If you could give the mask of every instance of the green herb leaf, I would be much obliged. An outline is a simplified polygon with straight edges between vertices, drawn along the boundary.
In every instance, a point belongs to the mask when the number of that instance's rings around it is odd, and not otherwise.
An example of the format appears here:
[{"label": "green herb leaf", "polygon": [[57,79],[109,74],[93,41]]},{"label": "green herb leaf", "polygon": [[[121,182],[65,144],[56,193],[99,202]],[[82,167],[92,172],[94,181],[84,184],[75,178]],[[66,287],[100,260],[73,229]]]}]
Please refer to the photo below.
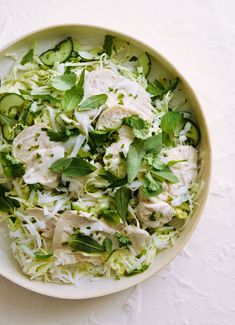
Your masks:
[{"label": "green herb leaf", "polygon": [[111,143],[116,141],[118,136],[118,134],[116,130],[104,131],[99,130],[96,130],[89,132],[89,143],[90,147],[94,150],[98,147],[104,145],[105,147],[110,145]]},{"label": "green herb leaf", "polygon": [[163,191],[162,187],[161,182],[153,178],[150,172],[146,174],[143,181],[143,186],[142,184],[141,189],[145,196],[149,197],[158,195],[159,194]]},{"label": "green herb leaf", "polygon": [[115,226],[120,223],[120,218],[117,212],[117,211],[110,209],[105,209],[105,208],[100,211],[100,217],[102,217],[106,223],[110,224],[111,226]]},{"label": "green herb leaf", "polygon": [[53,172],[56,173],[61,173],[66,176],[71,177],[78,177],[87,175],[91,173],[96,170],[96,167],[84,160],[80,158],[62,158],[53,163],[49,169]]},{"label": "green herb leaf", "polygon": [[164,179],[172,183],[175,183],[179,181],[179,180],[169,168],[165,168],[164,170],[156,171],[158,170],[153,170],[151,171],[154,175],[159,177],[160,179]]},{"label": "green herb leaf", "polygon": [[17,121],[14,119],[10,117],[0,113],[0,122],[2,125],[6,125],[4,124],[11,126],[13,126],[17,124]]},{"label": "green herb leaf", "polygon": [[126,220],[127,211],[129,202],[131,195],[131,194],[130,190],[125,187],[120,187],[122,188],[118,189],[115,195],[115,205],[118,212],[123,222],[127,221]]},{"label": "green herb leaf", "polygon": [[105,238],[103,242],[103,246],[105,251],[109,254],[112,252],[112,245],[113,247],[112,242],[113,241],[109,238]]},{"label": "green herb leaf", "polygon": [[68,244],[73,250],[78,251],[82,251],[88,253],[101,253],[105,252],[105,248],[97,242],[97,241],[90,237],[82,234],[72,234],[69,239]]},{"label": "green herb leaf", "polygon": [[136,115],[132,115],[134,116],[127,117],[123,119],[123,124],[132,127],[134,136],[140,139],[145,139],[148,137],[149,131],[149,123],[138,116]]},{"label": "green herb leaf", "polygon": [[130,245],[132,245],[132,243],[130,239],[126,236],[122,235],[118,233],[115,234],[115,235],[119,242],[119,246],[122,247],[126,247]]},{"label": "green herb leaf", "polygon": [[66,112],[70,112],[77,108],[82,99],[84,95],[84,85],[85,69],[84,69],[81,74],[78,85],[76,86],[74,86],[70,89],[66,91],[62,100],[62,106],[65,111]]},{"label": "green herb leaf", "polygon": [[148,138],[144,141],[144,148],[147,154],[148,153],[154,153],[156,154],[160,152],[162,148],[162,134],[157,134],[159,135],[154,135]]},{"label": "green herb leaf", "polygon": [[0,163],[2,166],[4,174],[7,178],[18,177],[22,176],[25,172],[25,170],[22,164],[17,160],[12,157],[6,152],[0,152]]},{"label": "green herb leaf", "polygon": [[183,126],[184,122],[183,116],[182,113],[173,111],[169,112],[166,112],[163,116],[161,120],[161,125],[160,125],[163,131],[164,132],[168,134],[172,132],[175,134],[175,133],[180,131]]},{"label": "green herb leaf", "polygon": [[6,190],[1,184],[0,186],[0,211],[8,212],[12,211],[12,210],[16,205],[16,201],[14,201],[14,200],[7,197],[6,196],[5,194]]},{"label": "green herb leaf", "polygon": [[99,108],[100,106],[105,104],[107,100],[108,96],[105,94],[98,94],[100,95],[95,95],[88,98],[79,106],[79,110],[82,111],[88,110],[91,109]]},{"label": "green herb leaf", "polygon": [[66,142],[71,136],[75,136],[79,135],[79,130],[75,128],[76,129],[63,129],[60,131],[55,131],[52,129],[47,129],[47,134],[50,140],[50,141],[61,142]]},{"label": "green herb leaf", "polygon": [[164,95],[175,90],[178,84],[179,80],[178,76],[173,83],[170,79],[168,86],[164,86],[159,80],[150,81],[147,87],[147,91],[151,94],[156,98],[162,99]]},{"label": "green herb leaf", "polygon": [[65,74],[61,76],[54,77],[51,82],[51,83],[53,87],[54,88],[58,90],[65,91],[72,88],[75,84],[76,80],[76,75],[72,73],[70,74]]},{"label": "green herb leaf", "polygon": [[130,183],[134,180],[138,173],[141,167],[143,159],[145,154],[144,147],[144,141],[142,140],[134,140],[131,144],[128,151],[126,165],[127,163],[127,173],[128,183]]},{"label": "green herb leaf", "polygon": [[167,166],[175,166],[173,165],[180,163],[181,162],[185,162],[188,160],[170,160],[172,161],[168,161]]},{"label": "green herb leaf", "polygon": [[114,39],[115,37],[110,35],[106,35],[105,38],[103,48],[107,55],[110,56],[112,55],[112,52],[114,48]]},{"label": "green herb leaf", "polygon": [[24,55],[21,61],[21,64],[24,65],[29,62],[32,62],[33,61],[34,51],[32,48],[29,52]]}]

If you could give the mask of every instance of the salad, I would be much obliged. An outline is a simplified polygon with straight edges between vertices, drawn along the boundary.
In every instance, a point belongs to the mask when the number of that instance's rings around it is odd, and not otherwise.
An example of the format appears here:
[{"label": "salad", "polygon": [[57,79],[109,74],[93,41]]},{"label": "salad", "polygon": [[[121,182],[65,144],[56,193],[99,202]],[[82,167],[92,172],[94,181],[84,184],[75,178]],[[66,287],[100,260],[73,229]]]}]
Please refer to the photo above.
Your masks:
[{"label": "salad", "polygon": [[50,282],[74,283],[84,274],[99,277],[114,277],[131,276],[145,271],[155,259],[160,251],[173,245],[193,213],[199,189],[199,150],[200,133],[181,90],[179,79],[171,80],[163,74],[153,72],[150,54],[137,52],[130,44],[110,35],[106,35],[103,47],[86,46],[69,37],[50,49],[38,55],[36,45],[20,58],[16,58],[10,72],[1,80],[0,91],[0,201],[1,221],[7,222],[13,255],[18,260],[23,273],[34,279]]}]

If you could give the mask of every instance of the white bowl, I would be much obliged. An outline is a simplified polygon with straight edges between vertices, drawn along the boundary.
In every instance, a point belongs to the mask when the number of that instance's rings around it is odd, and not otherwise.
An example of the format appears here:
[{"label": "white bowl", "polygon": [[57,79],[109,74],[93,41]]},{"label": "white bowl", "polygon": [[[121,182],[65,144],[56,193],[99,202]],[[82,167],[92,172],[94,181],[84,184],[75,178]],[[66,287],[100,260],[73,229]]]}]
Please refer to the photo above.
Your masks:
[{"label": "white bowl", "polygon": [[1,263],[0,270],[0,274],[11,281],[27,289],[49,296],[68,299],[82,299],[102,296],[117,292],[131,287],[141,282],[154,275],[171,262],[184,246],[189,239],[197,225],[201,215],[207,197],[210,177],[211,163],[211,152],[208,131],[202,110],[194,92],[182,75],[161,55],[154,49],[143,43],[129,36],[113,31],[94,26],[74,25],[67,25],[47,28],[30,34],[20,39],[9,45],[0,51],[0,78],[8,72],[9,68],[13,62],[10,57],[5,57],[5,54],[14,52],[21,55],[31,48],[33,42],[37,41],[37,47],[42,51],[52,47],[61,40],[68,36],[74,37],[86,44],[103,44],[104,36],[108,33],[130,42],[133,46],[141,51],[147,51],[154,59],[152,63],[153,74],[155,69],[162,69],[167,76],[179,77],[182,83],[182,88],[190,105],[193,109],[194,115],[199,123],[202,136],[200,145],[200,149],[203,156],[203,165],[201,177],[205,185],[198,200],[198,205],[190,221],[185,228],[174,246],[159,253],[151,267],[143,273],[132,277],[124,277],[119,280],[102,278],[94,280],[85,276],[81,278],[77,288],[73,285],[46,283],[30,279],[22,273],[18,264],[11,253],[10,244],[6,228],[1,223],[0,246],[0,257]]}]

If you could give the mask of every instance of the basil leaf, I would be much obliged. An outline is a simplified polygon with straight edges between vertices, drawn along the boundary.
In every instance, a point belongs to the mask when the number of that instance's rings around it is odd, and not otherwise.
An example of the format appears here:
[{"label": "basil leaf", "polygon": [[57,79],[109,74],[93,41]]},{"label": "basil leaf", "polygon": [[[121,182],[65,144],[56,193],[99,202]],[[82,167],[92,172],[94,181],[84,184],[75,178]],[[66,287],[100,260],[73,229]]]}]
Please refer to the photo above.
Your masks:
[{"label": "basil leaf", "polygon": [[78,251],[82,251],[88,253],[103,253],[105,250],[105,248],[97,242],[97,241],[90,237],[82,234],[72,234],[69,239],[68,244],[73,250]]},{"label": "basil leaf", "polygon": [[162,148],[162,134],[157,134],[159,135],[155,135],[148,138],[144,141],[144,148],[147,154],[148,153],[156,153],[156,154],[160,152]]},{"label": "basil leaf", "polygon": [[103,246],[105,251],[109,254],[112,252],[112,245],[113,247],[112,240],[109,238],[105,238],[103,242]]},{"label": "basil leaf", "polygon": [[77,86],[74,86],[70,89],[66,91],[62,100],[62,106],[65,111],[66,112],[70,112],[77,108],[82,99],[84,95],[84,82],[85,70],[83,70],[80,77],[79,82]]},{"label": "basil leaf", "polygon": [[100,211],[100,217],[102,217],[106,223],[107,223],[112,226],[116,226],[120,222],[120,218],[117,212],[117,211],[110,209],[105,209],[105,208]]},{"label": "basil leaf", "polygon": [[114,39],[115,37],[110,35],[106,35],[105,38],[103,48],[107,55],[110,56],[111,56],[112,52],[114,48]]},{"label": "basil leaf", "polygon": [[34,52],[32,48],[29,52],[24,55],[21,61],[21,64],[24,65],[29,62],[32,62],[33,60]]},{"label": "basil leaf", "polygon": [[161,177],[159,178],[164,179],[172,183],[175,183],[179,181],[179,180],[170,169],[166,169],[166,167],[164,170],[156,171],[158,170],[154,170],[150,171],[156,176]]},{"label": "basil leaf", "polygon": [[66,142],[69,138],[70,136],[74,136],[79,135],[79,130],[77,129],[64,129],[60,131],[55,131],[52,129],[47,129],[47,134],[50,140],[50,141],[61,142]]},{"label": "basil leaf", "polygon": [[169,112],[166,112],[163,116],[161,120],[161,124],[160,124],[162,131],[168,134],[172,132],[175,134],[181,130],[183,126],[184,122],[183,116],[182,113],[173,111]]},{"label": "basil leaf", "polygon": [[115,194],[115,205],[118,212],[123,222],[125,222],[127,213],[128,206],[131,195],[131,194],[130,190],[125,187],[121,187],[120,190],[119,188]]},{"label": "basil leaf", "polygon": [[62,158],[53,163],[49,169],[53,172],[56,173],[61,173],[65,176],[72,177],[78,177],[87,175],[91,173],[96,170],[96,167],[84,160],[80,158]]},{"label": "basil leaf", "polygon": [[52,79],[51,84],[53,87],[54,88],[58,90],[65,91],[72,88],[75,84],[76,80],[76,75],[72,73],[70,74],[66,74],[61,76],[57,76]]},{"label": "basil leaf", "polygon": [[49,170],[55,173],[62,173],[67,169],[69,168],[72,162],[72,159],[74,158],[60,158],[60,159],[56,161],[51,165],[49,169],[51,169]]},{"label": "basil leaf", "polygon": [[5,124],[11,126],[13,126],[17,124],[17,121],[14,119],[10,117],[0,113],[0,123],[4,125]]},{"label": "basil leaf", "polygon": [[134,140],[131,144],[128,151],[126,165],[127,163],[127,173],[128,183],[130,183],[134,180],[138,173],[141,167],[143,159],[145,154],[144,147],[144,141],[142,140]]},{"label": "basil leaf", "polygon": [[102,105],[106,103],[108,96],[105,94],[98,94],[100,95],[95,95],[88,98],[79,106],[79,110],[81,111],[85,111],[86,110],[98,108]]}]

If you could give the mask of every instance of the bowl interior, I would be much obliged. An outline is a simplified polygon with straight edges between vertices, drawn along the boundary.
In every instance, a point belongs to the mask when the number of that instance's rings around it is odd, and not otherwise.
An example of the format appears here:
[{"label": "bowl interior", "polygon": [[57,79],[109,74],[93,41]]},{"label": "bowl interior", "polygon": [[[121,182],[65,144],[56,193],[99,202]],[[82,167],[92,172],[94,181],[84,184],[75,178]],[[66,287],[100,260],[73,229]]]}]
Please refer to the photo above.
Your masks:
[{"label": "bowl interior", "polygon": [[[52,47],[57,43],[68,36],[71,36],[79,40],[82,44],[91,45],[103,45],[104,35],[108,33],[117,36],[122,39],[130,41],[136,53],[146,51],[152,56],[152,65],[151,74],[156,78],[163,74],[168,77],[179,77],[181,81],[181,87],[184,98],[187,98],[187,103],[181,106],[182,108],[193,109],[194,115],[200,126],[202,137],[200,146],[203,163],[200,177],[204,185],[199,198],[197,207],[192,217],[174,246],[159,253],[152,266],[145,272],[136,276],[123,278],[119,280],[100,278],[94,280],[87,276],[80,277],[78,288],[72,285],[48,283],[32,280],[23,275],[17,262],[12,255],[10,247],[10,241],[8,237],[8,232],[5,226],[1,223],[0,236],[0,257],[1,261],[0,274],[12,281],[26,288],[39,293],[60,298],[75,299],[81,299],[101,296],[116,292],[130,287],[148,278],[168,264],[178,253],[183,247],[189,238],[197,224],[204,204],[207,196],[210,174],[211,157],[208,133],[204,117],[196,97],[194,93],[184,78],[169,62],[153,49],[142,43],[127,36],[111,31],[96,27],[86,26],[72,25],[54,27],[31,34],[17,41],[0,52],[0,78],[6,74],[9,70],[14,61],[13,57],[21,55],[31,48],[32,44],[36,41],[38,53]],[[179,97],[179,102],[182,101],[183,97]]]}]

